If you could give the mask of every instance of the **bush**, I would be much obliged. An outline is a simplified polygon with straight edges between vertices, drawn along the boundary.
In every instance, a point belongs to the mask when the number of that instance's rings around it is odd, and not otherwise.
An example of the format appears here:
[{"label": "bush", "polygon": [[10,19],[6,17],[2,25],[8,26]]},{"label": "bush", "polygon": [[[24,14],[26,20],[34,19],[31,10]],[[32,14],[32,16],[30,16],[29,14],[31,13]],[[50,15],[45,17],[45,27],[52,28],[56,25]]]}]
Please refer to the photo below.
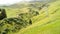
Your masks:
[{"label": "bush", "polygon": [[[1,27],[0,25],[0,29],[3,29],[1,30],[0,31],[3,32],[1,33],[6,34],[11,31],[14,32],[16,32],[23,28],[24,28],[29,24],[28,21],[21,18],[22,19],[18,18],[6,18],[0,21],[0,23]],[[6,31],[4,32],[1,31]]]},{"label": "bush", "polygon": [[39,12],[31,9],[29,11],[30,16],[33,16],[31,17],[39,15]]},{"label": "bush", "polygon": [[0,13],[1,11],[0,16],[0,20],[1,20],[5,18],[7,18],[6,12],[5,9],[0,9]]}]

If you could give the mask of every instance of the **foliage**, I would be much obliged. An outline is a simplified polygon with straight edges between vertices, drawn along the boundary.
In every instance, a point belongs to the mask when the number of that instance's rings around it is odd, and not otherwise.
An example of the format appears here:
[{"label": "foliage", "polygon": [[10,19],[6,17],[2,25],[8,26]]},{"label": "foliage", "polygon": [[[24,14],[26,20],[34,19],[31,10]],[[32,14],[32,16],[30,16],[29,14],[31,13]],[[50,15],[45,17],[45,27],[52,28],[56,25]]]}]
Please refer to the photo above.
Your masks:
[{"label": "foliage", "polygon": [[[27,21],[17,18],[6,18],[0,21],[0,29],[3,29],[1,30],[0,31],[1,33],[6,33],[7,34],[9,32],[16,32],[25,27],[29,24]],[[4,31],[5,31],[6,32],[4,32]]]}]

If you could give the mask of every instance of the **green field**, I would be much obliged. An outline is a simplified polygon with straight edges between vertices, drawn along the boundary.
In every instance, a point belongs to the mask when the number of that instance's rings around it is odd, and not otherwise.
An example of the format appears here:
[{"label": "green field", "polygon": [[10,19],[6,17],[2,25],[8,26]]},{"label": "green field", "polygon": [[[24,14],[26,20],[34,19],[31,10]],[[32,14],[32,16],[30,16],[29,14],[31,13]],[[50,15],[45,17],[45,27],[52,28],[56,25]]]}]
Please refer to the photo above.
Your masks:
[{"label": "green field", "polygon": [[[16,22],[13,21],[11,20],[12,22],[10,23],[10,21],[9,22],[5,22],[4,19],[3,20],[1,20],[1,23],[5,24],[2,27],[0,26],[0,33],[3,34],[1,32],[4,32],[5,29],[7,28],[7,29],[11,29],[7,31],[7,33],[6,34],[60,34],[60,0],[58,0],[54,2],[50,2],[50,3],[48,3],[49,6],[46,8],[46,6],[45,6],[40,11],[39,8],[37,10],[36,7],[35,8],[34,7],[32,8],[28,6],[28,7],[24,7],[24,8],[10,8],[9,7],[4,9],[6,9],[7,18],[6,18],[7,20],[11,18],[12,19],[15,20],[14,18],[17,18],[18,20],[16,20]],[[23,15],[19,15],[24,18],[21,18],[22,20],[21,20],[18,17],[19,14],[23,14]],[[31,19],[32,23],[31,25],[29,25],[29,21]],[[16,25],[16,27],[19,28],[21,27],[21,29],[14,29]],[[13,32],[11,30],[17,31],[17,32]],[[23,23],[22,25],[21,23]],[[30,10],[30,9],[32,9]],[[38,13],[40,13],[38,14]],[[26,23],[28,23],[26,24]],[[29,11],[30,11],[30,12]],[[18,27],[17,26],[18,26]],[[25,27],[26,26],[26,27]]]},{"label": "green field", "polygon": [[[56,1],[56,2],[50,3],[50,6],[48,7],[48,12],[49,14],[48,17],[45,17],[45,15],[44,14],[39,15],[32,18],[33,20],[32,21],[34,22],[34,24],[32,24],[32,25],[24,29],[23,29],[16,34],[60,34],[60,6],[59,5],[60,5],[60,2],[59,1]],[[44,11],[43,9],[41,11]],[[46,11],[45,12],[46,12]],[[41,18],[42,18],[42,19]],[[41,19],[41,20],[40,19]]]}]

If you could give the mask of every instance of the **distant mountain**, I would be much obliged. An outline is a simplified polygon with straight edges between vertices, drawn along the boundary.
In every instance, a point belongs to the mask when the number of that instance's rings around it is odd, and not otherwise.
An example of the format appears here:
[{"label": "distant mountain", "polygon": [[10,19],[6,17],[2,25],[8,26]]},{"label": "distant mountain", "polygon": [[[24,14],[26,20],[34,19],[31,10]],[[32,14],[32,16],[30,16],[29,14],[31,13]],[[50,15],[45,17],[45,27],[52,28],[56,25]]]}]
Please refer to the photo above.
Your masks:
[{"label": "distant mountain", "polygon": [[0,6],[1,7],[5,7],[16,8],[28,7],[34,6],[34,5],[38,6],[37,3],[40,4],[39,6],[42,4],[55,1],[56,0],[31,0],[27,1],[23,1],[10,5],[4,5]]},{"label": "distant mountain", "polygon": [[[34,5],[37,5],[38,6],[37,4],[42,4],[48,2],[48,1],[40,1],[40,0],[37,1],[34,0],[33,1],[22,1],[22,2],[19,2],[9,6],[9,7],[13,7],[14,8],[30,7]],[[39,6],[40,6],[40,5]]]}]

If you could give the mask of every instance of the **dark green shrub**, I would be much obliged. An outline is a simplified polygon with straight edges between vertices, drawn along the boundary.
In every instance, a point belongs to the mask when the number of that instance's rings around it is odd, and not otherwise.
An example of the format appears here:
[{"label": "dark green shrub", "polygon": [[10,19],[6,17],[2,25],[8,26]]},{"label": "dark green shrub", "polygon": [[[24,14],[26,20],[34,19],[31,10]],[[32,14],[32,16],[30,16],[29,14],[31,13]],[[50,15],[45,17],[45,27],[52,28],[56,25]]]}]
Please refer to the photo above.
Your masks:
[{"label": "dark green shrub", "polygon": [[[0,27],[4,29],[0,31],[4,34],[6,34],[11,31],[14,32],[16,32],[23,28],[24,28],[29,24],[28,21],[21,18],[22,19],[18,18],[6,18],[2,20],[1,19],[0,25],[2,26]],[[6,31],[4,32],[1,31]],[[9,27],[9,25],[10,25],[10,26]],[[3,27],[4,26],[6,27]]]},{"label": "dark green shrub", "polygon": [[7,18],[6,12],[5,9],[0,9],[0,13],[1,11],[0,16],[0,20],[1,20],[5,18]]},{"label": "dark green shrub", "polygon": [[29,23],[30,24],[32,24],[32,20],[30,18]]}]

